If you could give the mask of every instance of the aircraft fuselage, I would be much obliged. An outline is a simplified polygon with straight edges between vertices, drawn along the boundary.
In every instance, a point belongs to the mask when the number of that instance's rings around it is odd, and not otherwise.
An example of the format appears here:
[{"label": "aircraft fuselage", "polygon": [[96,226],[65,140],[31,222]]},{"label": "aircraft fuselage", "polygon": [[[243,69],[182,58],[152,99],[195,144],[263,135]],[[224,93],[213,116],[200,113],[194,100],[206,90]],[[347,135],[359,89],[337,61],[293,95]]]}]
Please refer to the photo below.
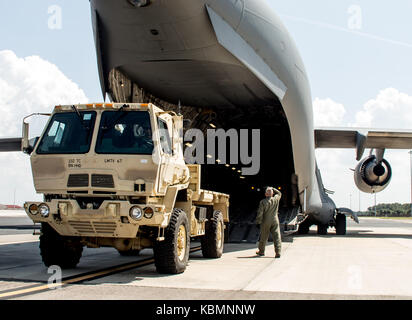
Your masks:
[{"label": "aircraft fuselage", "polygon": [[[137,7],[127,0],[91,0],[93,25],[95,37],[102,91],[110,94],[112,100],[119,102],[132,102],[136,99],[157,99],[176,105],[181,101],[182,105],[189,106],[200,114],[196,119],[212,120],[218,127],[226,129],[235,128],[261,129],[261,169],[259,174],[240,183],[235,182],[221,166],[206,166],[205,183],[224,189],[231,194],[232,201],[248,198],[246,207],[254,207],[261,196],[254,191],[260,187],[276,184],[285,190],[284,206],[292,207],[298,205],[320,223],[327,223],[334,214],[328,201],[322,201],[324,192],[316,176],[316,167],[312,100],[308,78],[302,60],[294,42],[283,24],[265,0],[196,0],[154,1],[147,6]],[[202,122],[198,120],[196,127],[202,127]]]}]

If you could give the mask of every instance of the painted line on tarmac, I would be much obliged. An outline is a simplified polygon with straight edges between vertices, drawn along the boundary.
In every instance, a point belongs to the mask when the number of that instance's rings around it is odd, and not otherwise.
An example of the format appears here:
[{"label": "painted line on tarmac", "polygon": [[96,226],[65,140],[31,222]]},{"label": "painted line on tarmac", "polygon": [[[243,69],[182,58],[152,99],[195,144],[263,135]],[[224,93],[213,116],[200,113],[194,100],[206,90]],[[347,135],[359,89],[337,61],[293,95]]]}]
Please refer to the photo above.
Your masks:
[{"label": "painted line on tarmac", "polygon": [[[38,285],[25,287],[11,291],[7,290],[7,291],[0,292],[0,300],[11,298],[15,298],[37,293],[45,292],[46,291],[55,289],[60,288],[67,285],[79,283],[86,281],[89,281],[108,276],[125,271],[137,268],[146,266],[154,263],[154,258],[148,258],[136,262],[132,262],[113,267],[106,268],[101,270],[88,272],[83,274],[78,275],[69,277],[62,279],[61,283],[55,283]],[[195,247],[190,249],[191,253],[199,251],[202,247]]]},{"label": "painted line on tarmac", "polygon": [[28,240],[26,241],[12,242],[0,243],[0,246],[5,245],[12,245],[19,244],[28,243],[32,243],[39,242],[39,240]]}]

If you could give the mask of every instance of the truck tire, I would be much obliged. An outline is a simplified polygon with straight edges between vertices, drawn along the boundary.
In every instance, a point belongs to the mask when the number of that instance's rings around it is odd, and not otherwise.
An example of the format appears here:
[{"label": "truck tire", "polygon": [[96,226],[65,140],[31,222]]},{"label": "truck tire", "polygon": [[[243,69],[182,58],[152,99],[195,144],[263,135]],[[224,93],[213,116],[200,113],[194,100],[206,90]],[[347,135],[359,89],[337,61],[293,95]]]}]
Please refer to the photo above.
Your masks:
[{"label": "truck tire", "polygon": [[60,266],[63,269],[71,269],[76,267],[79,262],[82,255],[83,247],[79,239],[60,236],[48,223],[42,223],[40,241],[40,254],[41,254],[43,263],[48,267],[54,265]]},{"label": "truck tire", "polygon": [[216,259],[221,257],[223,253],[224,243],[224,225],[223,216],[220,211],[214,211],[212,219],[206,222],[205,235],[201,239],[201,246],[204,259],[205,258],[212,258]]},{"label": "truck tire", "polygon": [[178,274],[184,272],[186,268],[189,256],[190,248],[190,243],[189,222],[186,213],[180,209],[174,209],[168,226],[165,231],[165,240],[157,242],[154,247],[154,255],[155,265],[158,273],[165,274]]},{"label": "truck tire", "polygon": [[336,234],[339,235],[346,235],[346,216],[343,214],[338,214],[335,219],[336,226]]},{"label": "truck tire", "polygon": [[119,254],[122,256],[139,256],[140,252],[140,250],[118,250]]}]

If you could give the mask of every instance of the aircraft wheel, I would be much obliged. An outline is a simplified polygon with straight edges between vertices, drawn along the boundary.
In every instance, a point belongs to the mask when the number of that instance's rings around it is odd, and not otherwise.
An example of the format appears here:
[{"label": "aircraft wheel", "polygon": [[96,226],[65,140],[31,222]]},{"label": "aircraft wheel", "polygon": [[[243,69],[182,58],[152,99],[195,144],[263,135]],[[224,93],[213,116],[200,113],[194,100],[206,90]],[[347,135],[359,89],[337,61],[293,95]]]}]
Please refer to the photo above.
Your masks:
[{"label": "aircraft wheel", "polygon": [[83,247],[79,239],[60,236],[48,223],[42,223],[40,241],[40,251],[42,258],[44,264],[48,267],[52,265],[57,265],[64,269],[71,269],[76,267],[79,262],[82,255]]},{"label": "aircraft wheel", "polygon": [[224,241],[224,225],[223,216],[220,211],[214,211],[212,219],[206,222],[205,235],[201,239],[201,243],[202,253],[204,258],[219,258],[223,255]]},{"label": "aircraft wheel", "polygon": [[308,234],[311,226],[312,224],[309,220],[308,218],[300,224],[298,230],[298,234],[303,235]]},{"label": "aircraft wheel", "polygon": [[336,217],[335,221],[336,225],[336,234],[339,235],[346,235],[346,216],[343,214],[338,214]]},{"label": "aircraft wheel", "polygon": [[319,235],[327,235],[328,231],[328,226],[329,228],[328,224],[318,224],[317,233]]},{"label": "aircraft wheel", "polygon": [[157,242],[154,248],[154,256],[156,268],[159,273],[166,274],[176,274],[184,272],[186,268],[189,256],[190,246],[190,236],[188,227],[189,225],[186,213],[180,209],[174,209],[168,226],[165,231],[165,240]]}]

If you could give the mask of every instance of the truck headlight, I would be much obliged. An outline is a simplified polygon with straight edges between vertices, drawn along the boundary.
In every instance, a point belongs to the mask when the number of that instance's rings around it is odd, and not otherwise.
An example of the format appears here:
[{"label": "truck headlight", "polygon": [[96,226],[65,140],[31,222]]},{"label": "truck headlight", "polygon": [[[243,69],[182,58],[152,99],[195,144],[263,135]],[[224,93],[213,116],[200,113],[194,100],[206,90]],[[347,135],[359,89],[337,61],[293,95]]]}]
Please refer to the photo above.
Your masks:
[{"label": "truck headlight", "polygon": [[146,207],[144,210],[144,217],[147,219],[151,219],[153,217],[154,213],[153,209],[149,207]]},{"label": "truck headlight", "polygon": [[45,204],[40,204],[38,207],[38,211],[40,212],[41,216],[45,218],[49,216],[50,210],[50,208]]},{"label": "truck headlight", "polygon": [[142,211],[139,207],[135,206],[131,208],[129,212],[129,216],[133,219],[136,220],[140,220],[142,217]]},{"label": "truck headlight", "polygon": [[29,213],[33,215],[37,215],[39,212],[37,204],[31,204],[29,207]]}]

